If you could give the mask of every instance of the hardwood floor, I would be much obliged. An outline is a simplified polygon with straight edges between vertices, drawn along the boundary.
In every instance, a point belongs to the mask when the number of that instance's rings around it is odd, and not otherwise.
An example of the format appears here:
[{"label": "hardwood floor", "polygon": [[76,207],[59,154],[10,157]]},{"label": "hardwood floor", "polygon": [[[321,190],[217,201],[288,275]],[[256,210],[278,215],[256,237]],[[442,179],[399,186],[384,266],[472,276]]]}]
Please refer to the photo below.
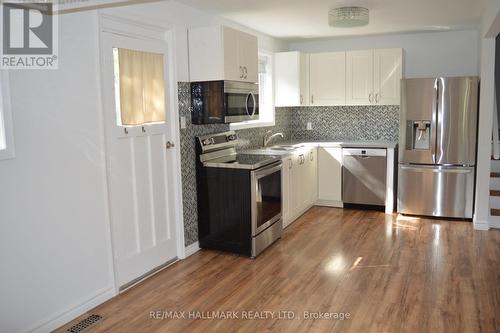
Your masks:
[{"label": "hardwood floor", "polygon": [[[386,215],[380,212],[314,207],[284,231],[284,237],[255,260],[215,251],[200,251],[186,260],[177,263],[124,293],[89,312],[101,315],[105,318],[87,332],[309,332],[500,332],[500,231],[474,231],[470,222],[444,221]],[[165,311],[185,311],[185,317],[191,312],[235,311],[240,319],[150,319],[150,311]],[[303,319],[304,311],[349,313],[351,318],[342,320],[324,319]],[[275,318],[263,319],[241,319],[242,311],[273,311]],[[294,311],[295,319],[278,319],[278,311]],[[62,333],[84,316],[59,329]]]}]

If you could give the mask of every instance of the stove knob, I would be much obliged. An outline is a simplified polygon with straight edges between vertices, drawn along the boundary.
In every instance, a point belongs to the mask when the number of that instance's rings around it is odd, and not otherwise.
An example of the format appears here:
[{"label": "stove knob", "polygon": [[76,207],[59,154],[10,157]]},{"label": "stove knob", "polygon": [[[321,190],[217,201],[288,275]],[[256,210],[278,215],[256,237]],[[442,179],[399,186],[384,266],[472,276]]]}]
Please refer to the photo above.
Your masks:
[{"label": "stove knob", "polygon": [[203,145],[206,146],[211,144],[215,141],[214,140],[213,138],[210,138],[203,140]]},{"label": "stove knob", "polygon": [[237,136],[234,134],[230,135],[228,135],[227,138],[228,141],[233,141],[237,139]]}]

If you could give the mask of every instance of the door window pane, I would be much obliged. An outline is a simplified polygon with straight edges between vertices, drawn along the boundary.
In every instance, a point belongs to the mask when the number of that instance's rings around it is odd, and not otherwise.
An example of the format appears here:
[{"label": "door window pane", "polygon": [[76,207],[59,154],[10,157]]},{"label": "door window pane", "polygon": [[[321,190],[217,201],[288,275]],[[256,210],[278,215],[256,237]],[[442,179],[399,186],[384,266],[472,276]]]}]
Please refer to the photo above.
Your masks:
[{"label": "door window pane", "polygon": [[165,93],[164,70],[164,58],[163,54],[153,53],[120,48],[114,48],[113,50],[115,81],[115,96],[117,112],[117,124],[123,126],[134,126],[152,123],[165,122],[166,118],[165,113]]}]

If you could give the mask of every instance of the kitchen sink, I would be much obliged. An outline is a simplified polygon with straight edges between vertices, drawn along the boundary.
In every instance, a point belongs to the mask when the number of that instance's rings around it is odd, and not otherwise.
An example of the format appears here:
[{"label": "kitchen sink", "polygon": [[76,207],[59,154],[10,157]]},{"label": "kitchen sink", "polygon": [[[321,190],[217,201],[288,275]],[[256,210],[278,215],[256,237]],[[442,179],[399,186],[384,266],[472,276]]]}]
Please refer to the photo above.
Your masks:
[{"label": "kitchen sink", "polygon": [[265,149],[281,151],[287,151],[295,149],[293,146],[276,146],[278,147],[273,147],[265,148]]}]

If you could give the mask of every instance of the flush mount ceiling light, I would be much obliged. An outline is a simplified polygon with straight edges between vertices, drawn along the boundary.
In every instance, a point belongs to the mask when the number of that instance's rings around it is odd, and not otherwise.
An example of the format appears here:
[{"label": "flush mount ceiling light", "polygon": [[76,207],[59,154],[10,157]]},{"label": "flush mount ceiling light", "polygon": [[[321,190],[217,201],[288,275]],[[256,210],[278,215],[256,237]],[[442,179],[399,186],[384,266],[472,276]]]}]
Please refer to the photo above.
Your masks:
[{"label": "flush mount ceiling light", "polygon": [[369,9],[362,7],[339,7],[329,11],[329,25],[333,27],[357,27],[367,25],[369,22]]}]

